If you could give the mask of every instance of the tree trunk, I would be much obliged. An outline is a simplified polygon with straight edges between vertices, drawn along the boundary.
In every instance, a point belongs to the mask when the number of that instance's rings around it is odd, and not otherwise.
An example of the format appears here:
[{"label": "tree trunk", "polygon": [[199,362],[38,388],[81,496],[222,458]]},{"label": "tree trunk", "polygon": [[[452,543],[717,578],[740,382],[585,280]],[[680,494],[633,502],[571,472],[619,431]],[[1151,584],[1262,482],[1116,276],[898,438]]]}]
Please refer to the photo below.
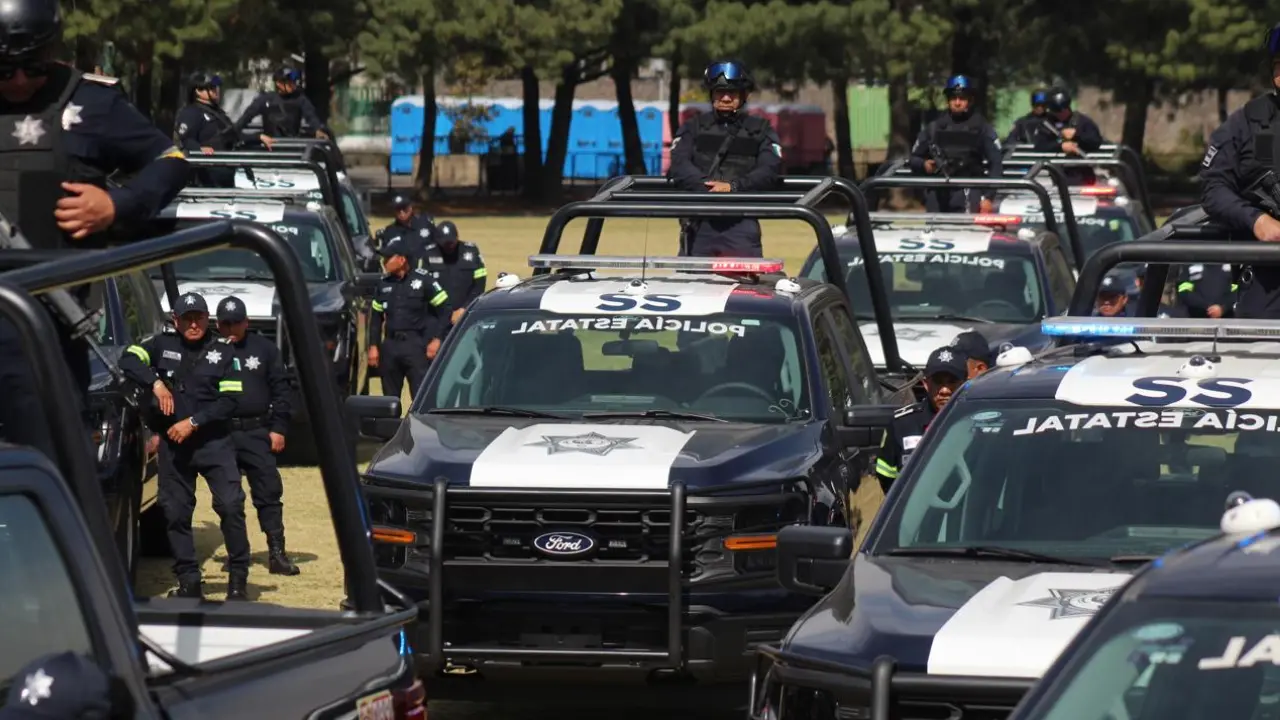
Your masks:
[{"label": "tree trunk", "polygon": [[159,101],[154,121],[158,129],[166,135],[172,135],[176,114],[182,104],[181,90],[182,80],[182,64],[180,59],[166,59],[161,65],[161,76]]},{"label": "tree trunk", "polygon": [[854,166],[847,81],[838,80],[831,83],[833,105],[835,112],[834,123],[836,136],[835,140],[837,160],[837,175],[845,178],[852,179],[856,177]]},{"label": "tree trunk", "polygon": [[304,64],[305,94],[314,106],[321,121],[327,124],[330,119],[332,90],[330,84],[330,61],[318,41],[312,38],[309,32],[304,42],[305,60]]},{"label": "tree trunk", "polygon": [[674,54],[668,61],[670,79],[667,98],[668,108],[667,118],[672,137],[674,137],[680,125],[680,100],[682,79],[680,73],[680,63],[678,57]]},{"label": "tree trunk", "polygon": [[614,82],[620,122],[624,156],[623,173],[630,175],[643,175],[648,174],[645,162],[636,113],[631,84],[635,62],[629,58],[616,58],[611,71],[611,75]]},{"label": "tree trunk", "polygon": [[148,119],[152,118],[153,96],[153,64],[149,58],[138,63],[134,103],[138,110]]},{"label": "tree trunk", "polygon": [[543,169],[543,152],[542,133],[540,123],[540,97],[539,82],[536,69],[532,66],[526,64],[521,71],[523,91],[523,157],[524,163],[522,183],[522,193],[527,199],[535,200],[540,198]]},{"label": "tree trunk", "polygon": [[418,156],[418,169],[414,182],[416,199],[420,202],[430,199],[435,150],[435,139],[438,109],[437,105],[434,64],[429,64],[424,68],[421,78],[423,91],[424,109],[421,146]]},{"label": "tree trunk", "polygon": [[578,65],[576,61],[563,66],[555,91],[555,97],[542,183],[543,199],[553,201],[558,199],[562,188],[573,110],[572,106],[579,77]]},{"label": "tree trunk", "polygon": [[1228,108],[1228,99],[1230,87],[1219,87],[1217,90],[1217,108],[1219,124],[1225,123],[1229,115]]},{"label": "tree trunk", "polygon": [[1126,100],[1123,122],[1122,143],[1129,146],[1141,157],[1143,150],[1148,110],[1153,98],[1154,86],[1152,81],[1144,79],[1134,88],[1135,92]]}]

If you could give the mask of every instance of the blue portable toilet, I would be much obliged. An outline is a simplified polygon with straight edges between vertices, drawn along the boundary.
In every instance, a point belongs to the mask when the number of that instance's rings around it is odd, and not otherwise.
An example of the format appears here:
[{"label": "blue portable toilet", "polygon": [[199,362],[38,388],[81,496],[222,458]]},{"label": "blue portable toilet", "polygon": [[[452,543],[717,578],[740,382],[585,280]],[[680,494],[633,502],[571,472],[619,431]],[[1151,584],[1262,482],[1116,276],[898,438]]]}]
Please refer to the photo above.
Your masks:
[{"label": "blue portable toilet", "polygon": [[394,174],[411,174],[414,160],[420,148],[424,109],[424,100],[422,94],[398,97],[392,104],[390,111],[391,154],[390,159],[390,172]]}]

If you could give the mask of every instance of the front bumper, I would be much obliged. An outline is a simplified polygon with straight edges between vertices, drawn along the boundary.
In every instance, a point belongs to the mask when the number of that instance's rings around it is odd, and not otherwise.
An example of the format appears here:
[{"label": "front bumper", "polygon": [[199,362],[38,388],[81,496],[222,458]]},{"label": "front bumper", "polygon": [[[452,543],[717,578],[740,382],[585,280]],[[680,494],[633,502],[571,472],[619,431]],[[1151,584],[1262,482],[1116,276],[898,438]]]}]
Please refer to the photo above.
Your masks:
[{"label": "front bumper", "polygon": [[884,720],[966,720],[973,718],[992,720],[1006,717],[1034,683],[1035,679],[936,675],[898,671],[894,659],[887,656],[876,658],[869,670],[802,656],[771,646],[759,648],[751,677],[749,720],[790,720],[794,718],[826,718]]},{"label": "front bumper", "polygon": [[[442,478],[429,489],[408,489],[366,484],[364,488],[375,526],[413,534],[413,543],[374,545],[381,577],[419,601],[422,614],[414,645],[423,676],[434,675],[433,697],[466,698],[468,688],[498,682],[545,684],[560,681],[602,684],[719,683],[741,682],[749,676],[756,646],[781,639],[808,602],[787,595],[776,586],[773,549],[741,553],[723,551],[722,538],[745,530],[723,522],[725,508],[739,509],[736,517],[769,515],[791,525],[795,506],[808,503],[806,493],[787,492],[774,480],[771,493],[715,497],[715,489],[689,493],[681,482],[674,483],[668,492],[614,491],[558,492],[452,487]],[[531,556],[518,540],[546,530],[575,528],[596,536],[601,557],[560,561]],[[403,517],[387,518],[389,503],[404,504]],[[778,531],[756,525],[749,530],[763,534]]]}]

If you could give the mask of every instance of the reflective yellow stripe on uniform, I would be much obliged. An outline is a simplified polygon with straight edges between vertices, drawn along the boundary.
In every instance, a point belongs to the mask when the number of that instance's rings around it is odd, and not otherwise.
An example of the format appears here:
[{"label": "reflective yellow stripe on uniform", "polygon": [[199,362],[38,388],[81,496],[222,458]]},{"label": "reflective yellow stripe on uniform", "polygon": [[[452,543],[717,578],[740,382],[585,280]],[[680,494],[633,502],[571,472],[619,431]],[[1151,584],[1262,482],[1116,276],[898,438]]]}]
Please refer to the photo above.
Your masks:
[{"label": "reflective yellow stripe on uniform", "polygon": [[179,159],[186,160],[186,156],[178,147],[171,147],[160,155],[160,159]]},{"label": "reflective yellow stripe on uniform", "polygon": [[473,275],[473,279],[478,279],[487,277],[487,269],[483,267],[474,270]]},{"label": "reflective yellow stripe on uniform", "polygon": [[898,469],[887,463],[884,459],[877,459],[875,470],[877,474],[890,479],[895,479],[898,477],[899,473]]},{"label": "reflective yellow stripe on uniform", "polygon": [[131,345],[126,348],[126,352],[127,352],[135,356],[145,364],[150,366],[150,357],[148,352],[143,347],[136,345]]},{"label": "reflective yellow stripe on uniform", "polygon": [[373,301],[371,304],[372,310],[375,312],[383,312],[385,309],[385,305],[378,301]]},{"label": "reflective yellow stripe on uniform", "polygon": [[433,306],[438,306],[444,303],[448,298],[447,292],[442,290],[435,295],[431,298],[430,303]]},{"label": "reflective yellow stripe on uniform", "polygon": [[242,381],[224,380],[220,381],[218,386],[219,392],[234,393],[242,392]]},{"label": "reflective yellow stripe on uniform", "polygon": [[1232,292],[1238,292],[1239,285],[1235,283],[1233,283],[1230,288],[1231,293]]},{"label": "reflective yellow stripe on uniform", "polygon": [[1177,287],[1177,292],[1189,292],[1195,290],[1195,284],[1192,282],[1181,282]]}]

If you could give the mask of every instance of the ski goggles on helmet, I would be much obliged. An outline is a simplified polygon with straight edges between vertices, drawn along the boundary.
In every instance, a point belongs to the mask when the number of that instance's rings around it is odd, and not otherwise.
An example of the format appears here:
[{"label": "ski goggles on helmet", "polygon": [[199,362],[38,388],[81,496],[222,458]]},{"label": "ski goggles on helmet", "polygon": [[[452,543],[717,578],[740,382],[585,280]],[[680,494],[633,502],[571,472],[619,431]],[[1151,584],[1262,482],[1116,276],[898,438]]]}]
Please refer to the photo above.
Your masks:
[{"label": "ski goggles on helmet", "polygon": [[1266,32],[1263,45],[1267,55],[1273,57],[1280,54],[1280,24],[1277,24]]},{"label": "ski goggles on helmet", "polygon": [[717,62],[708,66],[704,73],[704,82],[709,86],[715,84],[722,78],[730,84],[746,82],[748,78],[746,70],[739,64],[735,62]]}]

